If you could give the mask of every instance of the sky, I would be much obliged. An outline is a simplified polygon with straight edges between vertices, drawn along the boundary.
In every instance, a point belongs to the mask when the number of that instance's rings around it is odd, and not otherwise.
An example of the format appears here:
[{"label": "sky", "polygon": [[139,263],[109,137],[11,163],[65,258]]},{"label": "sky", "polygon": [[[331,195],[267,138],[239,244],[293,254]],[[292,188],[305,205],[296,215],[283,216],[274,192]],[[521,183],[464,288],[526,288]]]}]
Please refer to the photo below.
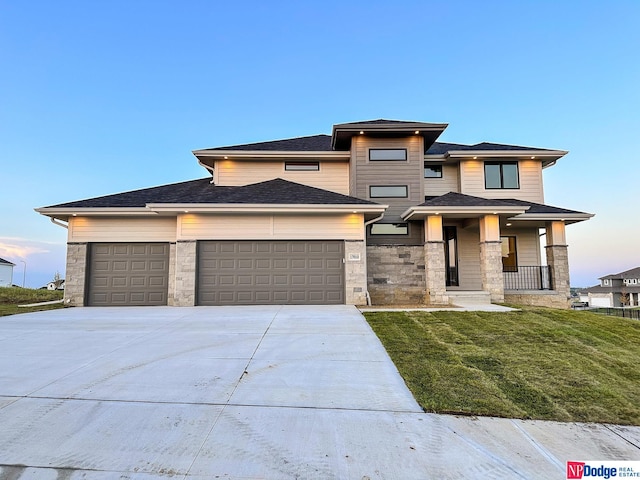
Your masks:
[{"label": "sky", "polygon": [[250,1],[236,2],[181,0],[0,1],[0,256],[15,263],[14,284],[37,288],[65,270],[66,230],[33,211],[38,207],[207,176],[190,151],[196,149],[327,133],[335,123],[382,118],[450,124],[439,141],[471,144],[484,141],[566,150],[570,153],[544,172],[545,203],[595,214],[594,219],[567,227],[572,286],[596,285],[598,277],[640,266],[638,202],[640,183],[640,11],[639,1],[459,1]]}]

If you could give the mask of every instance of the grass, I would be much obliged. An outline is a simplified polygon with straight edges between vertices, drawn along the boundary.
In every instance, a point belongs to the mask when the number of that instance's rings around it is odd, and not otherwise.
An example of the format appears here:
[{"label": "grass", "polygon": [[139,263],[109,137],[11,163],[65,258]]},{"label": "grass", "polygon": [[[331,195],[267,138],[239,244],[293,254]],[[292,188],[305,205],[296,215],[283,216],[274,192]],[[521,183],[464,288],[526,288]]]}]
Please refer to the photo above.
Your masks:
[{"label": "grass", "polygon": [[483,312],[369,312],[364,315],[380,339],[420,405],[429,412],[521,418],[640,425],[640,321],[599,315],[587,312],[525,307],[521,311],[504,313]]},{"label": "grass", "polygon": [[24,313],[62,308],[62,304],[58,304],[35,307],[26,307],[20,308],[19,305],[59,300],[64,296],[62,291],[38,290],[16,287],[5,287],[0,289],[0,316],[4,316],[19,313]]}]

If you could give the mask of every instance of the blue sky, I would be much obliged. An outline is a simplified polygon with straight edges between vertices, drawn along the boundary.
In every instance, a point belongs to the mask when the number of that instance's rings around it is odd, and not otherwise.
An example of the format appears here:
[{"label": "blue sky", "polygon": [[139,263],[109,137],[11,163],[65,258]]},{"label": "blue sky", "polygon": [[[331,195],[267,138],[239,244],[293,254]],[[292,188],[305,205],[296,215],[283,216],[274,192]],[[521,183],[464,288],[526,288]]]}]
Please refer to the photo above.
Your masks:
[{"label": "blue sky", "polygon": [[194,149],[330,132],[334,123],[380,118],[450,123],[440,140],[460,143],[495,142],[569,150],[570,154],[545,171],[545,203],[597,214],[594,219],[567,228],[573,286],[593,285],[599,276],[640,266],[638,204],[640,173],[640,1],[411,1],[235,2],[195,1],[0,1],[0,127],[1,201],[0,256],[15,262],[14,283],[22,284],[23,260],[27,262],[26,286],[39,287],[64,268],[66,231],[32,210],[36,207],[206,176],[190,152]]}]

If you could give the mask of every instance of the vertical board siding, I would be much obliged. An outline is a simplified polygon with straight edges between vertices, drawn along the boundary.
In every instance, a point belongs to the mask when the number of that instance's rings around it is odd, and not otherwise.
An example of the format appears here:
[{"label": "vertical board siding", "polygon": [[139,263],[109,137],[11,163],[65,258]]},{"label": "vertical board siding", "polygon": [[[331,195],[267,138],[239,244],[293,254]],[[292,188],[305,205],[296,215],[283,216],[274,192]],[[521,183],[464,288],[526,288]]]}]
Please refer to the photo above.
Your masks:
[{"label": "vertical board siding", "polygon": [[364,222],[362,214],[325,215],[271,215],[267,214],[259,215],[208,215],[187,214],[179,216],[178,225],[178,240],[189,240],[208,239],[212,240],[273,239],[293,240],[300,239],[333,239],[364,240]]},{"label": "vertical board siding", "polygon": [[[216,177],[217,185],[226,186],[242,186],[279,178],[298,183],[307,185],[342,194],[349,195],[349,163],[345,161],[318,161],[320,165],[319,171],[285,171],[285,160],[257,161],[243,161],[223,160],[216,162]],[[308,160],[310,163],[318,160]],[[302,162],[307,160],[296,160]]]},{"label": "vertical board siding", "polygon": [[501,199],[512,198],[539,203],[544,203],[543,187],[542,180],[542,165],[540,161],[530,160],[522,160],[518,162],[519,178],[520,189],[485,189],[484,166],[484,161],[478,160],[464,160],[460,162],[460,193],[480,197]]},{"label": "vertical board siding", "polygon": [[[408,198],[375,198],[370,200],[383,204],[389,205],[384,221],[401,222],[401,214],[410,206],[419,204],[423,202],[422,184],[424,157],[422,136],[416,136],[394,139],[380,139],[363,136],[357,136],[352,139],[352,155],[355,165],[352,169],[352,174],[355,190],[352,194],[359,198],[369,199],[369,185],[408,185]],[[407,161],[369,161],[369,148],[405,148],[407,152]]]},{"label": "vertical board siding", "polygon": [[155,241],[172,242],[176,240],[176,217],[150,218],[132,217],[126,218],[106,217],[72,217],[69,222],[68,237],[68,242],[151,242]]}]

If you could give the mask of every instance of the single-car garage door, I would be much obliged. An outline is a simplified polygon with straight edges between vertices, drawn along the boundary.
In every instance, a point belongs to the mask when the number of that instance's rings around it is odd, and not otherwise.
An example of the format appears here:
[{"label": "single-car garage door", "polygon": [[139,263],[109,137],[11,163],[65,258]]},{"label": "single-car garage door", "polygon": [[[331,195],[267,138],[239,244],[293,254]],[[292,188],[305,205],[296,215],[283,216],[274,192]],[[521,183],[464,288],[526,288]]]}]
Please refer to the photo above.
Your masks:
[{"label": "single-car garage door", "polygon": [[92,243],[90,247],[89,259],[88,295],[87,302],[88,306],[118,306],[167,305],[169,258],[169,243]]},{"label": "single-car garage door", "polygon": [[344,242],[340,241],[200,241],[198,245],[198,274],[197,301],[199,305],[272,304],[344,304]]}]

